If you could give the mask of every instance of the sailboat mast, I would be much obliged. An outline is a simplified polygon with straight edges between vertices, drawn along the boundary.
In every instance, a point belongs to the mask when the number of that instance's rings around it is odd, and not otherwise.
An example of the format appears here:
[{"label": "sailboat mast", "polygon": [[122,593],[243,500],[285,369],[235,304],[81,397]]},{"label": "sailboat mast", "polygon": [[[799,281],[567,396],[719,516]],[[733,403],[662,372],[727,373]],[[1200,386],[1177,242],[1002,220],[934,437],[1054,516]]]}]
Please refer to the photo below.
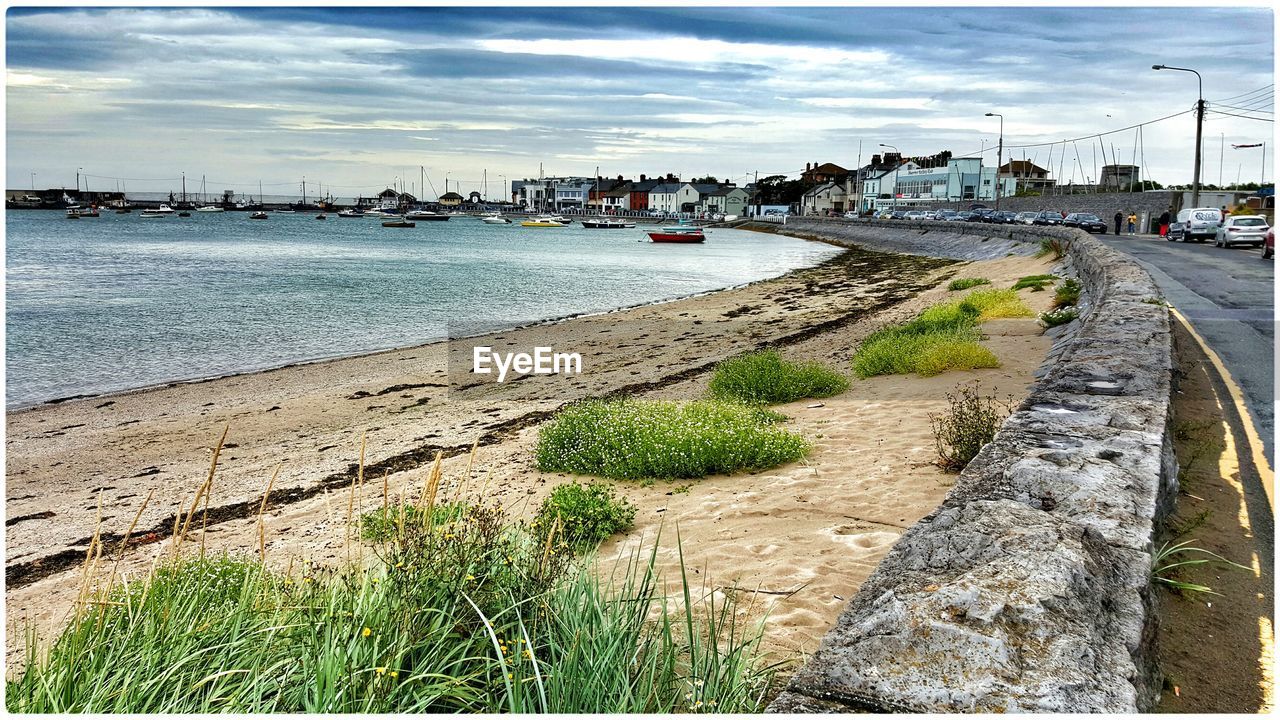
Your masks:
[{"label": "sailboat mast", "polygon": [[182,201],[185,205],[186,201],[185,176],[185,171],[182,174]]}]

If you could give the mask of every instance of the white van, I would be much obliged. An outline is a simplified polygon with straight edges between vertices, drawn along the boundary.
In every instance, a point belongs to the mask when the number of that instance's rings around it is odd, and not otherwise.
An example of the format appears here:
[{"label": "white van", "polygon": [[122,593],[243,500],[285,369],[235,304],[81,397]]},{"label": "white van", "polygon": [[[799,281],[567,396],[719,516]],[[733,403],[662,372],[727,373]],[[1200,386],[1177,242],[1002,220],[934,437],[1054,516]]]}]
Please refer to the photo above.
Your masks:
[{"label": "white van", "polygon": [[1222,212],[1217,208],[1190,208],[1179,211],[1174,222],[1170,227],[1167,238],[1170,242],[1179,239],[1185,242],[1191,240],[1205,241],[1216,237],[1217,231],[1223,220]]}]

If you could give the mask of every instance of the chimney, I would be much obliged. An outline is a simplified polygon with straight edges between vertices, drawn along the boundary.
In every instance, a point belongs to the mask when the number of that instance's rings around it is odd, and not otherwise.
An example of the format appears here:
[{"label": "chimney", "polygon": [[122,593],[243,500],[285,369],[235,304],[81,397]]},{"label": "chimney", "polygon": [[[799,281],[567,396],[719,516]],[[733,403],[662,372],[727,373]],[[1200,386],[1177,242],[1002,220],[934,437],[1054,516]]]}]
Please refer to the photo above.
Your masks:
[{"label": "chimney", "polygon": [[646,175],[642,173],[643,174],[639,174],[640,182],[645,182],[647,178],[646,179]]},{"label": "chimney", "polygon": [[806,165],[805,171],[808,172],[811,170],[811,164],[807,162]]}]

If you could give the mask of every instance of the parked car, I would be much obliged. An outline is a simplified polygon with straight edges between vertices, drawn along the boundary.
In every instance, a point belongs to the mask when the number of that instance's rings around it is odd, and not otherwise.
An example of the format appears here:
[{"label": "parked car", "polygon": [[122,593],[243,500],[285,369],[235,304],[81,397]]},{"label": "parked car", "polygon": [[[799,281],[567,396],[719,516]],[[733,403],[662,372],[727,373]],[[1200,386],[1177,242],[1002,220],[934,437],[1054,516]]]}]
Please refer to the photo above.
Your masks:
[{"label": "parked car", "polygon": [[1034,221],[1038,213],[1034,211],[1025,211],[1016,214],[1015,223],[1029,225],[1034,224]]},{"label": "parked car", "polygon": [[857,219],[859,216],[856,211],[848,211],[843,213],[842,217],[846,219]]},{"label": "parked car", "polygon": [[1218,227],[1223,221],[1222,212],[1217,208],[1189,208],[1179,211],[1173,223],[1170,227],[1167,237],[1169,241],[1181,240],[1185,242],[1191,240],[1202,241],[1216,237]]},{"label": "parked car", "polygon": [[920,210],[911,210],[905,212],[903,219],[917,221],[925,220],[925,212]]},{"label": "parked car", "polygon": [[980,210],[971,210],[962,213],[964,222],[980,222],[982,219],[982,215]]},{"label": "parked car", "polygon": [[1001,224],[1014,224],[1017,214],[1011,211],[998,211],[993,214],[993,222]]},{"label": "parked car", "polygon": [[1100,233],[1105,234],[1107,229],[1106,223],[1095,215],[1086,213],[1072,213],[1062,220],[1062,225],[1069,227],[1075,227],[1091,233]]},{"label": "parked car", "polygon": [[1040,211],[1037,215],[1033,222],[1034,225],[1046,226],[1059,225],[1063,225],[1063,217],[1058,211]]},{"label": "parked car", "polygon": [[1265,236],[1262,253],[1262,259],[1272,259],[1274,252],[1274,228],[1269,228]]},{"label": "parked car", "polygon": [[923,219],[928,220],[932,220],[936,219],[937,211],[932,210],[928,210],[923,212]]},{"label": "parked car", "polygon": [[878,211],[873,217],[877,219],[884,220],[892,219],[893,211],[889,209],[883,209],[885,210]]},{"label": "parked car", "polygon": [[894,220],[902,220],[906,218],[907,211],[899,210],[891,211],[889,219]]},{"label": "parked car", "polygon": [[1252,244],[1255,248],[1264,245],[1265,235],[1270,229],[1267,220],[1264,216],[1250,215],[1228,216],[1219,227],[1215,235],[1215,247],[1229,247],[1234,244]]},{"label": "parked car", "polygon": [[962,219],[961,213],[949,210],[938,211],[935,219],[941,221],[957,221]]}]

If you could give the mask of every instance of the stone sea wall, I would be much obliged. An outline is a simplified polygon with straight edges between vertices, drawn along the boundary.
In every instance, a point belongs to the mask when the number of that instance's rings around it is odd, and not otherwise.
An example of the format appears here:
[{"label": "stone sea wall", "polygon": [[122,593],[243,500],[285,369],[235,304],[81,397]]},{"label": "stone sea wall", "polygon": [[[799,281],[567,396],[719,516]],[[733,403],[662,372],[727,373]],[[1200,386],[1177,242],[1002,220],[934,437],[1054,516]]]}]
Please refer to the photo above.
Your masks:
[{"label": "stone sea wall", "polygon": [[1066,272],[1078,276],[1084,288],[1081,319],[1055,330],[1056,344],[1028,398],[961,475],[942,504],[904,534],[850,602],[817,651],[768,710],[774,712],[910,711],[915,712],[1139,712],[1155,706],[1161,685],[1154,661],[1155,616],[1150,574],[1155,524],[1170,508],[1176,489],[1176,468],[1169,428],[1173,340],[1166,308],[1146,301],[1159,296],[1151,277],[1133,261],[1083,232],[1065,228],[849,222],[801,219],[789,221],[782,232],[877,248],[975,259],[1036,251],[1044,236],[1067,241]]}]

